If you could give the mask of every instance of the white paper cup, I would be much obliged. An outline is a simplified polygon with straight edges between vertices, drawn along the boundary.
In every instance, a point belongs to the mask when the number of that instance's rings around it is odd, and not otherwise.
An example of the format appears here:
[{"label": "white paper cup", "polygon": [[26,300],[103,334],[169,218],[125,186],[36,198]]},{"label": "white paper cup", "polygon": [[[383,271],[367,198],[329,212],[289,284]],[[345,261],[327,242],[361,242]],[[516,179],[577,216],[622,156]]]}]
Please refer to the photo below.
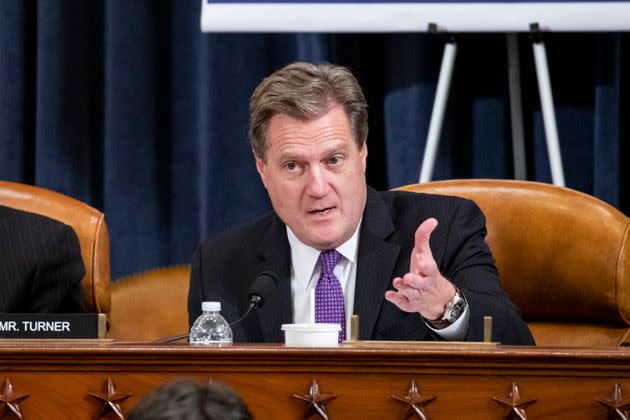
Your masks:
[{"label": "white paper cup", "polygon": [[328,323],[301,323],[299,324],[283,324],[281,328],[285,333],[285,344],[288,346],[302,346],[323,347],[338,346],[339,333],[341,329],[340,324]]}]

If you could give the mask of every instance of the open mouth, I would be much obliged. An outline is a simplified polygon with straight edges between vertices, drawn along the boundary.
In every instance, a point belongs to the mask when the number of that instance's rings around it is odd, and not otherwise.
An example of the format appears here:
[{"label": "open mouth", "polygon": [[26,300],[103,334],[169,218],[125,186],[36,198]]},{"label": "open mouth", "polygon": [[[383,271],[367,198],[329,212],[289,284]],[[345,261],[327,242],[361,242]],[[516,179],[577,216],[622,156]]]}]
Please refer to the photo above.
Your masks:
[{"label": "open mouth", "polygon": [[318,215],[325,215],[329,213],[333,210],[334,207],[328,207],[326,208],[309,211],[309,214]]}]

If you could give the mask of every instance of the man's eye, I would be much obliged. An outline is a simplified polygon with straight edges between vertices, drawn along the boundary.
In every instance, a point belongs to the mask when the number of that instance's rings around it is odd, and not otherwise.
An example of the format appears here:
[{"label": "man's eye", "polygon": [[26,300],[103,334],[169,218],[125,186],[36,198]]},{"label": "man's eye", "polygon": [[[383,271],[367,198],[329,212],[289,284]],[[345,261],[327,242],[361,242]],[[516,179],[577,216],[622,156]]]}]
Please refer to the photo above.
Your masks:
[{"label": "man's eye", "polygon": [[288,170],[292,171],[296,169],[297,168],[297,164],[294,162],[290,162],[285,165]]},{"label": "man's eye", "polygon": [[335,165],[339,164],[341,162],[341,158],[337,156],[334,156],[330,158],[329,161],[330,164]]}]

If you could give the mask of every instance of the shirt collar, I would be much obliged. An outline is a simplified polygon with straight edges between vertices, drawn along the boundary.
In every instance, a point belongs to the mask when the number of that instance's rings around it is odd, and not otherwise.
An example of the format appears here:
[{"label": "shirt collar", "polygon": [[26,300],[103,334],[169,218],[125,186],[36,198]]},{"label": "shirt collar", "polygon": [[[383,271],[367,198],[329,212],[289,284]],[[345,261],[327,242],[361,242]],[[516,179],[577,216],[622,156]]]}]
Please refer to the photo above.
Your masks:
[{"label": "shirt collar", "polygon": [[[297,280],[299,285],[305,289],[309,287],[310,282],[316,267],[321,251],[311,247],[301,242],[295,235],[287,224],[286,228],[291,251],[292,269],[294,278]],[[361,219],[351,238],[335,249],[345,258],[352,263],[356,263],[358,250],[358,239],[361,223]]]}]

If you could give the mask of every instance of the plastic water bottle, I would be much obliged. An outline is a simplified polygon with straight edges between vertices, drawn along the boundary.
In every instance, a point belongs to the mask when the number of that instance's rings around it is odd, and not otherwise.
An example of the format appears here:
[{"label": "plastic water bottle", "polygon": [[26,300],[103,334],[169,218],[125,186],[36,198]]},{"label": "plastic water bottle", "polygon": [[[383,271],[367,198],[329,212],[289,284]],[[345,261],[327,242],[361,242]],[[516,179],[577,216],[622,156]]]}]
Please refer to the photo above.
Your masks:
[{"label": "plastic water bottle", "polygon": [[220,346],[231,345],[233,341],[233,336],[231,328],[223,316],[220,314],[221,306],[221,302],[202,302],[202,313],[194,323],[190,331],[189,338],[190,344]]}]

